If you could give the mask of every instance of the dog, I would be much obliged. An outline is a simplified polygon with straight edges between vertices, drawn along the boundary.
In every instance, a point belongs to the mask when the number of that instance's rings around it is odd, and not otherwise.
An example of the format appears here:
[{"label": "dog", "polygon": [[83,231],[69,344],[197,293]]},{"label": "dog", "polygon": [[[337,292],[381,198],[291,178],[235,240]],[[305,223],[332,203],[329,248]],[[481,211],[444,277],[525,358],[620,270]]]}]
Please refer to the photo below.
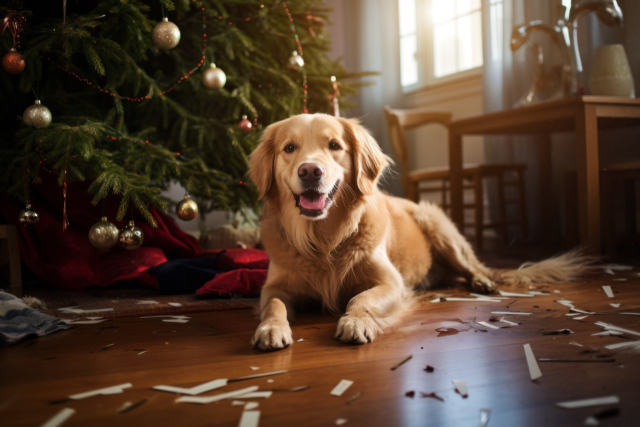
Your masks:
[{"label": "dog", "polygon": [[495,291],[498,284],[549,283],[573,281],[585,270],[586,258],[576,251],[538,263],[525,265],[518,270],[503,272],[490,269],[480,262],[469,244],[442,210],[436,205],[423,202],[419,204],[385,194],[378,189],[378,182],[391,163],[370,133],[355,120],[320,114],[302,114],[273,124],[266,128],[257,147],[250,156],[249,176],[258,188],[260,199],[264,199],[261,229],[263,244],[270,258],[267,278],[260,297],[260,323],[251,341],[254,347],[264,350],[278,350],[293,344],[289,322],[296,308],[318,301],[328,312],[341,314],[334,338],[347,343],[363,344],[371,342],[407,309],[417,291],[424,290],[439,280],[462,276],[475,292],[488,293]]}]

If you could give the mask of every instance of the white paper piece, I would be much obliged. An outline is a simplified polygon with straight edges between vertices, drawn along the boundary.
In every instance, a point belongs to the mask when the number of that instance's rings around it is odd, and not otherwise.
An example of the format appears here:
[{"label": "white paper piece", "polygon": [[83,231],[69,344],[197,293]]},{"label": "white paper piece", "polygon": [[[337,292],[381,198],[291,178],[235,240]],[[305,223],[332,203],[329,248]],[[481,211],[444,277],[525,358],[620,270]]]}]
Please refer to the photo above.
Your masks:
[{"label": "white paper piece", "polygon": [[272,379],[268,379],[267,381],[268,383],[272,383],[275,381]]},{"label": "white paper piece", "polygon": [[537,296],[546,296],[550,295],[550,293],[539,291],[530,291],[526,293]]},{"label": "white paper piece", "polygon": [[231,403],[231,405],[236,406],[242,406],[246,405],[246,402],[238,400],[233,400]]},{"label": "white paper piece", "polygon": [[347,423],[348,421],[349,420],[342,418],[340,418],[335,421],[336,426],[337,425],[342,425]]},{"label": "white paper piece", "polygon": [[72,321],[68,323],[71,324],[73,325],[76,324],[95,324],[103,322],[109,320],[107,319],[99,319],[95,320],[86,320]]},{"label": "white paper piece", "polygon": [[264,398],[268,398],[272,395],[273,391],[255,391],[257,392],[252,392],[241,395],[236,396],[236,399],[245,399]]},{"label": "white paper piece", "polygon": [[640,341],[629,341],[625,342],[619,343],[605,346],[606,349],[612,350],[616,349],[633,345],[637,345],[640,346]]},{"label": "white paper piece", "polygon": [[554,293],[561,293],[561,291],[559,290],[554,290]]},{"label": "white paper piece", "polygon": [[301,342],[305,340],[302,338],[301,338],[297,340],[297,342]]},{"label": "white paper piece", "polygon": [[581,315],[581,313],[568,313],[566,314],[564,315],[566,316],[570,316],[568,317],[577,316]]},{"label": "white paper piece", "polygon": [[77,309],[81,307],[79,306],[71,306],[67,307],[62,307],[57,309],[57,310],[62,311],[66,311],[74,309]]},{"label": "white paper piece", "polygon": [[590,416],[586,418],[584,422],[584,425],[589,426],[596,426],[600,425],[599,421],[593,416]]},{"label": "white paper piece", "polygon": [[250,367],[251,370],[258,370],[261,368],[257,367]]},{"label": "white paper piece", "polygon": [[640,332],[638,332],[618,327],[611,324],[609,324],[602,322],[596,322],[595,324],[609,330],[615,330],[623,332],[634,335],[636,335],[640,336]]},{"label": "white paper piece", "polygon": [[572,409],[593,406],[613,404],[618,404],[620,401],[617,396],[607,396],[603,397],[587,399],[570,401],[556,403],[556,407],[557,406],[568,409]]},{"label": "white paper piece", "polygon": [[613,270],[609,269],[604,269],[604,273],[611,275],[615,275],[615,272]]},{"label": "white paper piece", "polygon": [[493,299],[502,300],[509,299],[508,297],[504,297],[492,295],[490,296],[481,294],[473,293],[468,294],[477,298],[486,299]]},{"label": "white paper piece", "polygon": [[527,293],[518,293],[510,292],[499,290],[500,295],[504,296],[513,297],[534,297],[534,295]]},{"label": "white paper piece", "polygon": [[518,326],[519,324],[505,319],[503,316],[501,319],[500,317],[500,322],[509,324],[513,326]]},{"label": "white paper piece", "polygon": [[[449,301],[470,302],[502,302],[502,300],[489,298],[471,298],[451,297],[447,297],[446,296],[445,301]],[[430,302],[435,303],[440,302],[440,298],[436,298]]]},{"label": "white paper piece", "polygon": [[105,395],[118,394],[123,392],[123,389],[132,387],[132,383],[128,383],[119,385],[105,388],[91,391],[70,396],[68,397],[73,400],[79,400],[99,395]]},{"label": "white paper piece", "polygon": [[583,345],[578,343],[574,341],[572,341],[567,344],[572,345],[583,347]]},{"label": "white paper piece", "polygon": [[619,282],[626,281],[628,280],[626,278],[615,278],[611,280]]},{"label": "white paper piece", "polygon": [[146,305],[159,304],[159,302],[150,300],[140,300],[135,302],[137,303],[135,304],[142,305]]},{"label": "white paper piece", "polygon": [[484,326],[489,328],[496,329],[500,329],[499,327],[495,326],[483,321],[478,321],[480,322],[476,322],[476,323]]},{"label": "white paper piece", "polygon": [[621,307],[620,306],[621,304],[619,303],[610,303],[609,305],[615,308]]},{"label": "white paper piece", "polygon": [[462,397],[466,397],[468,394],[466,383],[464,380],[452,380],[452,382],[459,393]]},{"label": "white paper piece", "polygon": [[628,271],[633,269],[633,267],[631,266],[626,265],[614,264],[610,263],[612,264],[607,264],[591,266],[590,268],[599,269],[617,270],[622,271]]},{"label": "white paper piece", "polygon": [[214,402],[231,398],[235,398],[242,395],[258,390],[259,386],[253,386],[245,388],[230,392],[220,394],[212,396],[199,397],[195,396],[184,396],[177,399],[176,402],[183,403],[193,403],[206,404]]},{"label": "white paper piece", "polygon": [[245,410],[242,414],[238,427],[258,427],[260,415],[260,411]]},{"label": "white paper piece", "polygon": [[530,315],[533,313],[517,312],[509,312],[498,311],[494,312],[490,312],[493,314],[510,315]]},{"label": "white paper piece", "polygon": [[92,320],[96,320],[103,319],[103,317],[99,317],[93,316],[91,317],[87,316],[87,319]]},{"label": "white paper piece", "polygon": [[587,315],[583,315],[585,316],[573,317],[573,320],[582,320],[586,318],[587,317],[589,316]]},{"label": "white paper piece", "polygon": [[149,353],[147,352],[149,351],[145,350],[140,352],[136,355],[141,355],[145,353]]},{"label": "white paper piece", "polygon": [[620,313],[617,314],[625,315],[640,316],[640,313],[624,312]]},{"label": "white paper piece", "polygon": [[341,396],[353,383],[353,381],[342,379],[334,389],[329,393],[332,395],[337,396]]},{"label": "white paper piece", "polygon": [[167,304],[174,307],[180,307],[183,305],[180,303],[172,302],[168,302]]},{"label": "white paper piece", "polygon": [[542,374],[536,360],[531,348],[530,344],[525,344],[524,347],[525,354],[531,378],[532,381],[541,378]]},{"label": "white paper piece", "polygon": [[182,319],[191,319],[191,317],[182,315],[156,315],[152,316],[143,316],[139,317],[142,319],[155,318],[163,318]]},{"label": "white paper piece", "polygon": [[572,307],[570,310],[576,312],[589,315],[594,314],[596,313],[594,312],[590,312],[578,309]]},{"label": "white paper piece", "polygon": [[57,309],[59,310],[68,313],[81,314],[86,313],[103,312],[112,311],[115,309],[111,308],[91,309],[78,309],[75,308],[71,309]]},{"label": "white paper piece", "polygon": [[162,319],[163,322],[172,323],[186,323],[190,321],[190,319]]},{"label": "white paper piece", "polygon": [[288,372],[287,370],[283,370],[281,371],[277,371],[259,374],[251,375],[231,380],[229,380],[229,382],[245,380],[250,379],[259,378],[267,376],[278,375],[283,374]]},{"label": "white paper piece", "polygon": [[602,286],[603,289],[606,294],[609,298],[614,298],[614,295],[612,291],[611,286]]},{"label": "white paper piece", "polygon": [[46,422],[40,427],[57,427],[64,423],[64,422],[77,412],[71,408],[65,408],[57,414]]},{"label": "white paper piece", "polygon": [[259,403],[257,402],[247,402],[244,409],[247,410],[251,410],[256,408],[259,407]]},{"label": "white paper piece", "polygon": [[562,299],[554,301],[557,302],[563,305],[568,306],[572,306],[573,301],[566,300]]},{"label": "white paper piece", "polygon": [[480,409],[480,422],[479,427],[486,427],[488,423],[490,417],[491,409]]},{"label": "white paper piece", "polygon": [[619,331],[604,331],[602,332],[591,334],[592,336],[605,335],[611,336],[612,335],[623,335],[623,333]]},{"label": "white paper piece", "polygon": [[153,389],[167,392],[183,394],[195,396],[196,395],[213,390],[223,387],[227,385],[227,379],[217,379],[212,381],[196,386],[189,388],[185,388],[162,385],[152,387]]}]

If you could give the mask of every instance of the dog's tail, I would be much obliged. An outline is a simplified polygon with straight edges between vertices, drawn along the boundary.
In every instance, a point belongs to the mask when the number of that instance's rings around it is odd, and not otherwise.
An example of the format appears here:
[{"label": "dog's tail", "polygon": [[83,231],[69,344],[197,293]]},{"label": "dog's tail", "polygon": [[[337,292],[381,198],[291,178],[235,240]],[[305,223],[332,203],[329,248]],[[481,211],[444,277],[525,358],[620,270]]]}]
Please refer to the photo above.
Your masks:
[{"label": "dog's tail", "polygon": [[575,281],[586,274],[589,270],[589,266],[596,261],[596,257],[588,255],[584,248],[577,248],[570,251],[539,262],[528,262],[521,265],[517,270],[503,271],[494,270],[494,281],[503,285],[517,285],[535,283],[559,283]]}]

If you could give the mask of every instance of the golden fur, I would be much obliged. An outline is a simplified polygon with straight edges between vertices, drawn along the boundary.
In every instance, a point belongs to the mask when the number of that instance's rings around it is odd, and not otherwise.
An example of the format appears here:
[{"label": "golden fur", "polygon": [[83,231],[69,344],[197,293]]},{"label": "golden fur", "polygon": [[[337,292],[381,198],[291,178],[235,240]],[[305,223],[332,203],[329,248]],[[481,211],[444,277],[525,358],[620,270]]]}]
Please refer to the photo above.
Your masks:
[{"label": "golden fur", "polygon": [[[499,273],[488,268],[478,261],[471,247],[449,219],[437,206],[427,203],[418,204],[383,194],[376,186],[389,162],[369,133],[354,120],[319,114],[296,116],[269,126],[250,159],[250,176],[265,200],[261,229],[263,242],[271,260],[266,283],[261,294],[261,322],[252,340],[253,345],[267,351],[283,348],[293,343],[288,318],[295,306],[317,301],[332,313],[345,313],[340,319],[335,337],[345,342],[369,343],[406,307],[414,290],[428,287],[436,271],[444,269],[465,277],[475,291],[488,292],[495,290],[496,282],[511,283],[569,280],[582,271],[584,260],[575,254],[513,272]],[[320,192],[329,194],[332,187],[337,184],[337,192],[321,214],[312,218],[302,215],[293,196],[302,194],[304,188],[298,176],[301,165],[310,163],[322,166],[324,173],[318,187]]]}]

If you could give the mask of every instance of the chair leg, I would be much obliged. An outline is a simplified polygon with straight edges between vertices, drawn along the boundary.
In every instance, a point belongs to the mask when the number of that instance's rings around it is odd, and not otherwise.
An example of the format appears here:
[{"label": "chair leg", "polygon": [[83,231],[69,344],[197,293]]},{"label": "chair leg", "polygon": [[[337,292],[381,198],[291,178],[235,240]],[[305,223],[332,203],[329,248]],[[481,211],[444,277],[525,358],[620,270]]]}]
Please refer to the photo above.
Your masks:
[{"label": "chair leg", "polygon": [[497,173],[497,190],[499,214],[500,218],[499,223],[505,244],[508,244],[508,229],[507,218],[506,203],[504,191],[504,177],[502,173]]},{"label": "chair leg", "polygon": [[484,218],[484,210],[483,183],[483,179],[480,174],[476,174],[474,178],[474,199],[475,221],[475,228],[476,246],[478,251],[482,251],[483,244]]},{"label": "chair leg", "polygon": [[526,197],[524,177],[524,170],[517,170],[518,187],[519,195],[518,203],[520,218],[520,223],[523,237],[524,241],[528,241],[529,234],[528,233],[528,223],[526,203]]}]

